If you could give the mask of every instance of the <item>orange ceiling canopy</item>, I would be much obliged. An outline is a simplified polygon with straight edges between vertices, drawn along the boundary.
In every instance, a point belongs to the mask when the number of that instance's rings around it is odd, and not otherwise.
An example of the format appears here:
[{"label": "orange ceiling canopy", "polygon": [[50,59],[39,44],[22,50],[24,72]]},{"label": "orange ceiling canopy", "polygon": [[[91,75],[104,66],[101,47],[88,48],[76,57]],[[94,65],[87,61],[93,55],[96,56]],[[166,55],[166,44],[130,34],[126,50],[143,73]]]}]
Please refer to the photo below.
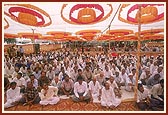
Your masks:
[{"label": "orange ceiling canopy", "polygon": [[17,38],[19,36],[16,34],[4,33],[4,38],[12,38],[10,39],[14,38]]},{"label": "orange ceiling canopy", "polygon": [[76,35],[77,35],[86,40],[89,41],[93,40],[96,35],[96,34],[101,33],[101,30],[82,30],[77,32],[76,31]]},{"label": "orange ceiling canopy", "polygon": [[116,36],[122,36],[132,34],[134,33],[133,30],[123,29],[118,29],[114,30],[109,30],[105,33],[108,34]]},{"label": "orange ceiling canopy", "polygon": [[24,38],[37,39],[38,39],[42,36],[41,35],[40,33],[18,33],[18,36]]}]

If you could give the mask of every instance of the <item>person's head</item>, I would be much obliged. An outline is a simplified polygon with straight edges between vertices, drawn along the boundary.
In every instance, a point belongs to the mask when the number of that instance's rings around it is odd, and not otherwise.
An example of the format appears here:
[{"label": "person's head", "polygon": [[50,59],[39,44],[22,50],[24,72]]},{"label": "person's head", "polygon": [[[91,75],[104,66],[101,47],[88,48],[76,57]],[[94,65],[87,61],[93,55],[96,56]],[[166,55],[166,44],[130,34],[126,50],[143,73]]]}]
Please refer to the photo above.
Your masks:
[{"label": "person's head", "polygon": [[136,64],[133,62],[131,62],[131,65],[134,66]]},{"label": "person's head", "polygon": [[104,63],[105,62],[105,58],[101,58],[101,62]]},{"label": "person's head", "polygon": [[78,69],[78,74],[81,75],[82,74],[82,70],[80,69]]},{"label": "person's head", "polygon": [[115,78],[111,75],[109,80],[110,80],[111,83],[113,83],[114,79]]},{"label": "person's head", "polygon": [[125,74],[126,70],[125,72],[125,68],[122,68],[121,71],[122,74]]},{"label": "person's head", "polygon": [[105,70],[108,71],[109,69],[109,67],[107,66],[105,66]]},{"label": "person's head", "polygon": [[119,75],[119,71],[116,71],[115,74],[117,78]]},{"label": "person's head", "polygon": [[159,74],[163,69],[163,67],[164,66],[160,65],[157,70]]},{"label": "person's head", "polygon": [[92,80],[95,84],[97,79],[95,75]]},{"label": "person's head", "polygon": [[23,66],[25,69],[26,65],[27,64],[22,64],[22,68]]},{"label": "person's head", "polygon": [[104,76],[104,72],[102,70],[100,73],[100,77],[103,78]]},{"label": "person's head", "polygon": [[13,91],[16,87],[17,83],[15,82],[11,82],[10,85],[11,89],[13,89]]},{"label": "person's head", "polygon": [[145,71],[147,75],[150,74],[150,70],[148,66],[147,68],[146,66]]},{"label": "person's head", "polygon": [[11,64],[9,62],[6,64],[9,69],[11,66]]},{"label": "person's head", "polygon": [[52,67],[49,67],[49,71],[52,71]]},{"label": "person's head", "polygon": [[83,80],[82,76],[78,76],[77,80],[81,86]]},{"label": "person's head", "polygon": [[17,79],[20,79],[22,77],[22,73],[20,71],[17,75]]},{"label": "person's head", "polygon": [[31,70],[29,66],[27,69],[28,72],[31,72]]},{"label": "person's head", "polygon": [[110,86],[111,85],[107,82],[106,81],[104,85],[106,90],[109,90]]},{"label": "person's head", "polygon": [[134,67],[132,70],[132,74],[135,75],[136,71],[136,69]]},{"label": "person's head", "polygon": [[57,75],[54,79],[56,83],[60,80],[59,79]]},{"label": "person's head", "polygon": [[73,68],[75,71],[78,69],[78,66],[75,65]]},{"label": "person's head", "polygon": [[154,80],[159,80],[161,76],[159,75],[161,74],[155,74],[154,76]]},{"label": "person's head", "polygon": [[46,76],[46,72],[44,71],[41,72],[41,77],[45,77]]},{"label": "person's head", "polygon": [[27,88],[31,89],[33,86],[32,82],[30,81],[28,81],[27,84]]},{"label": "person's head", "polygon": [[85,68],[88,72],[90,69],[88,64]]},{"label": "person's head", "polygon": [[138,90],[143,93],[144,92],[144,88],[142,84],[140,83],[138,83]]},{"label": "person's head", "polygon": [[42,87],[44,90],[48,90],[48,84],[47,83],[43,83]]},{"label": "person's head", "polygon": [[162,79],[161,78],[160,83],[163,89],[164,87],[164,79]]},{"label": "person's head", "polygon": [[19,67],[15,67],[15,71],[18,72],[19,72],[20,68],[19,70]]},{"label": "person's head", "polygon": [[64,73],[65,72],[64,67],[61,67],[61,72]]},{"label": "person's head", "polygon": [[35,78],[35,77],[32,73],[29,77],[32,82]]},{"label": "person's head", "polygon": [[97,66],[97,69],[99,69],[99,65],[97,64],[96,68]]},{"label": "person's head", "polygon": [[151,64],[153,63],[153,59],[151,59],[149,60]]},{"label": "person's head", "polygon": [[133,74],[131,73],[129,73],[128,77],[131,79],[133,79]]},{"label": "person's head", "polygon": [[115,68],[117,66],[114,64],[112,64],[112,67]]},{"label": "person's head", "polygon": [[157,66],[157,61],[154,61],[154,66]]},{"label": "person's head", "polygon": [[64,78],[67,83],[69,81],[69,77],[66,73]]},{"label": "person's head", "polygon": [[39,67],[36,67],[35,70],[35,72],[38,72],[39,71]]}]

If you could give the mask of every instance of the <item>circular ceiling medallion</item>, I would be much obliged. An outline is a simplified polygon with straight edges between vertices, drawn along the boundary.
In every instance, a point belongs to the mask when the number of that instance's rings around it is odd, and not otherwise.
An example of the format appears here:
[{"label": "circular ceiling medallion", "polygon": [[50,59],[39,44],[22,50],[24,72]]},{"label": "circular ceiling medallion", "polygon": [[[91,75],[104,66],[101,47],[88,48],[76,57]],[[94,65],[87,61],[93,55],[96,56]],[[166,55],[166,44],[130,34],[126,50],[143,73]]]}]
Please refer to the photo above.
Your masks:
[{"label": "circular ceiling medallion", "polygon": [[[141,7],[141,11],[140,15],[141,15],[140,23],[143,24],[147,24],[160,21],[164,19],[164,10],[158,10],[160,9],[164,9],[164,4],[142,4],[140,5]],[[139,11],[138,8],[139,10],[139,5],[137,4],[132,6],[129,4],[123,4],[121,8],[120,9],[118,19],[123,22],[131,24],[138,24]],[[127,14],[126,16],[124,15]]]},{"label": "circular ceiling medallion", "polygon": [[35,6],[28,4],[6,4],[5,7],[6,7],[5,10],[5,15],[9,16],[9,17],[15,21],[20,23],[22,24],[38,27],[42,27],[49,26],[52,22],[50,17],[48,13],[47,13],[43,10]]},{"label": "circular ceiling medallion", "polygon": [[[112,5],[110,4],[103,5],[95,4],[79,4],[72,6],[73,7],[69,10],[69,6],[68,4],[64,4],[62,7],[61,12],[61,16],[64,21],[71,24],[93,24],[103,21],[109,17],[112,13]],[[67,13],[67,9],[69,11],[68,13],[70,15],[66,15]],[[105,8],[108,8],[108,10],[105,10]],[[105,12],[108,11],[110,12]]]}]

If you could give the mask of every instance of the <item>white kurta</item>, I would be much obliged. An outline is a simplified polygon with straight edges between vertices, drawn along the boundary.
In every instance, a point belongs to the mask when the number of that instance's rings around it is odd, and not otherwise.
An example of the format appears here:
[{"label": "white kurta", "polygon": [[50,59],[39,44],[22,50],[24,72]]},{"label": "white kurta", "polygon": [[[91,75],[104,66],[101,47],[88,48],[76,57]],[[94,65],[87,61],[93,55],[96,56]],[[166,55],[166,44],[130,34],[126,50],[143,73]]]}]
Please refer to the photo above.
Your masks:
[{"label": "white kurta", "polygon": [[14,102],[19,101],[22,97],[22,95],[20,93],[20,87],[16,87],[14,90],[10,88],[11,89],[7,90],[6,97],[7,95],[7,100],[5,104],[4,103],[4,108],[6,108],[14,106],[14,105],[11,104]]},{"label": "white kurta", "polygon": [[16,76],[13,80],[13,82],[16,82],[18,87],[22,86],[22,85],[26,86],[26,82],[24,78],[22,76],[19,80]]},{"label": "white kurta", "polygon": [[79,98],[79,94],[77,93],[84,93],[83,96],[86,96],[88,92],[87,82],[83,81],[82,80],[82,84],[80,86],[79,82],[75,82],[74,87],[74,92],[75,96]]},{"label": "white kurta", "polygon": [[120,73],[119,76],[121,79],[122,77],[122,81],[119,83],[126,83],[126,79],[128,76],[125,72],[125,74]]},{"label": "white kurta", "polygon": [[94,81],[90,81],[88,85],[89,85],[89,90],[91,91],[92,99],[93,97],[93,102],[97,102],[98,100],[98,96],[100,95],[99,92],[101,88],[101,87],[98,81],[96,81],[95,86],[93,82]]},{"label": "white kurta", "polygon": [[[134,78],[132,79],[131,80],[128,76],[126,79],[125,88],[127,91],[134,91],[132,89],[135,84],[136,83]],[[132,84],[133,86],[130,86],[127,84]]]},{"label": "white kurta", "polygon": [[41,100],[40,103],[41,105],[45,105],[49,104],[53,105],[59,102],[60,100],[60,98],[58,97],[54,97],[54,95],[57,95],[58,89],[58,88],[52,86],[48,86],[49,88],[47,91],[46,95],[44,95],[46,91],[43,89],[42,88],[40,96]]},{"label": "white kurta", "polygon": [[115,79],[112,84],[110,81],[110,80],[107,81],[113,89],[116,88],[118,88],[118,86],[116,82],[115,83]]},{"label": "white kurta", "polygon": [[108,90],[106,90],[104,86],[102,90],[101,101],[101,105],[104,106],[108,106],[108,107],[112,106],[112,105],[116,107],[121,103],[121,99],[116,98],[113,90],[110,86],[110,89]]},{"label": "white kurta", "polygon": [[144,88],[144,92],[143,93],[138,90],[137,100],[137,104],[138,103],[144,99],[146,99],[149,95],[150,97],[148,89]]}]

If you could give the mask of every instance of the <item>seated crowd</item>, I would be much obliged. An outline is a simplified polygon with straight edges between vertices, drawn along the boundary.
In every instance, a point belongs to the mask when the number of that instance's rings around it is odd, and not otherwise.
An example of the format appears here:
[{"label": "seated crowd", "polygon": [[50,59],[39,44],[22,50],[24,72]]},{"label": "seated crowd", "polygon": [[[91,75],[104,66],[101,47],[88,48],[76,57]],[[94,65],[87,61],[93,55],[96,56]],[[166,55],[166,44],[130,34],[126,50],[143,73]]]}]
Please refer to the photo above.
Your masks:
[{"label": "seated crowd", "polygon": [[53,51],[49,52],[42,52],[38,54],[22,55],[24,56],[10,58],[7,56],[5,56],[4,61],[4,88],[6,99],[4,106],[6,108],[13,106],[21,102],[24,105],[31,105],[37,103],[42,105],[53,104],[51,105],[57,104],[60,100],[60,96],[65,95],[70,98],[75,102],[85,101],[86,102],[100,103],[104,107],[112,109],[118,106],[121,102],[121,98],[123,94],[122,89],[128,92],[134,92],[136,83],[136,70],[139,73],[138,78],[141,83],[138,84],[138,91],[137,104],[140,109],[144,110],[148,107],[149,109],[164,108],[164,98],[163,94],[164,84],[163,56],[160,55],[156,57],[151,56],[149,57],[145,55],[141,57],[141,65],[139,69],[136,68],[137,61],[137,57],[131,54],[115,56],[102,54],[104,53],[94,55],[82,53],[65,51]]}]

